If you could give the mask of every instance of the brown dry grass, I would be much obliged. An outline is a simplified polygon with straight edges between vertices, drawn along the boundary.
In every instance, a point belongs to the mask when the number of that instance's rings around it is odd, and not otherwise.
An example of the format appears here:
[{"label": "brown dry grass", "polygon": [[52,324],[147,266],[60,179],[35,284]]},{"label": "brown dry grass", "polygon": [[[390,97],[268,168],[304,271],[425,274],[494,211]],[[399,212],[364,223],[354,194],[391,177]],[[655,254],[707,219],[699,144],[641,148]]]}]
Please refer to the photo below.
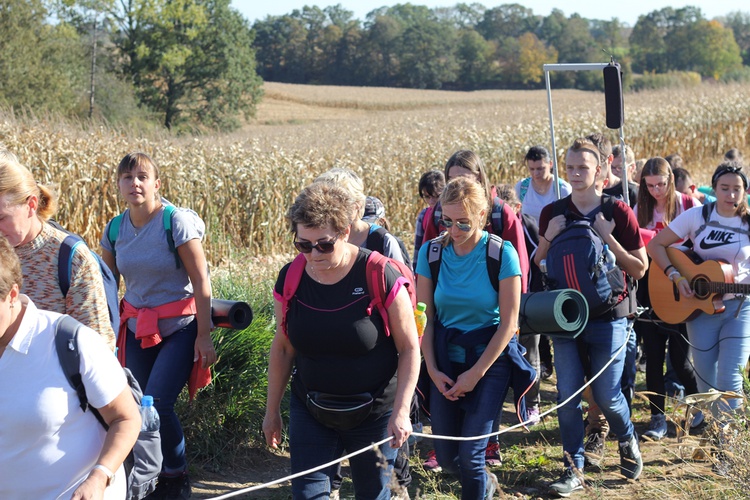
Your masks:
[{"label": "brown dry grass", "polygon": [[[107,220],[122,209],[113,176],[116,164],[127,151],[142,150],[154,156],[163,171],[164,194],[175,203],[196,209],[207,221],[209,240],[206,245],[211,263],[218,264],[237,259],[238,252],[255,256],[276,254],[288,250],[289,236],[282,216],[298,191],[318,174],[334,166],[351,168],[363,177],[368,192],[383,199],[395,231],[408,242],[420,204],[415,188],[419,177],[426,169],[439,168],[452,152],[460,148],[474,149],[486,161],[492,183],[514,182],[525,174],[521,159],[529,145],[550,143],[546,91],[504,91],[458,92],[301,86],[268,83],[258,119],[236,134],[177,138],[165,134],[143,137],[108,128],[86,128],[50,118],[16,118],[0,115],[0,139],[31,167],[40,183],[56,183],[62,196],[59,220],[95,245]],[[698,181],[706,182],[709,172],[726,149],[746,146],[750,135],[750,86],[715,85],[676,91],[663,91],[626,95],[626,139],[640,157],[680,152]],[[558,156],[574,137],[604,128],[603,94],[570,90],[553,91]]]}]

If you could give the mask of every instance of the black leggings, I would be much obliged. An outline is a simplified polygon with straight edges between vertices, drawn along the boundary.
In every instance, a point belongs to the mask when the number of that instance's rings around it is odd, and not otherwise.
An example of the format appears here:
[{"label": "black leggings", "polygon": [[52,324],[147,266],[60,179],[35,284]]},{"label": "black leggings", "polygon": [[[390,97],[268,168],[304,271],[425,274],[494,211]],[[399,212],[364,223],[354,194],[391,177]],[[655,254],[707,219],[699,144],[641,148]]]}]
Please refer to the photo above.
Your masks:
[{"label": "black leggings", "polygon": [[663,414],[665,403],[665,381],[664,374],[665,350],[668,340],[670,361],[681,383],[685,388],[686,395],[698,393],[694,369],[689,359],[689,347],[685,324],[674,325],[647,321],[636,321],[635,327],[640,332],[646,357],[646,381],[648,391],[655,393],[649,396],[651,415]]}]

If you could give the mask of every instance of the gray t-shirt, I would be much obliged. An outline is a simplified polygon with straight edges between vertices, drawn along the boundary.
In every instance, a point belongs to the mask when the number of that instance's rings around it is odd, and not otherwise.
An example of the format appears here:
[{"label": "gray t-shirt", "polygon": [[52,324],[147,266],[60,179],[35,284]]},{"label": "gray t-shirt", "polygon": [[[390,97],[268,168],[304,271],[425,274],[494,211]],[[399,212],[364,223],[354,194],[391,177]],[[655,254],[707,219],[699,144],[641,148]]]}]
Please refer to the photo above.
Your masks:
[{"label": "gray t-shirt", "polygon": [[[184,299],[193,295],[193,287],[183,264],[177,270],[174,253],[170,252],[163,221],[163,208],[145,225],[136,231],[129,217],[129,209],[124,212],[116,242],[116,264],[120,275],[124,278],[126,287],[125,300],[137,308],[149,308]],[[172,216],[172,229],[174,242],[176,248],[193,239],[202,239],[206,226],[194,211],[178,208]],[[161,336],[167,336],[184,327],[192,321],[194,315],[175,318],[160,319],[158,324]],[[108,238],[109,222],[105,228],[101,243],[102,248],[112,252],[112,248]],[[131,317],[128,321],[128,329],[136,331],[136,319]]]}]

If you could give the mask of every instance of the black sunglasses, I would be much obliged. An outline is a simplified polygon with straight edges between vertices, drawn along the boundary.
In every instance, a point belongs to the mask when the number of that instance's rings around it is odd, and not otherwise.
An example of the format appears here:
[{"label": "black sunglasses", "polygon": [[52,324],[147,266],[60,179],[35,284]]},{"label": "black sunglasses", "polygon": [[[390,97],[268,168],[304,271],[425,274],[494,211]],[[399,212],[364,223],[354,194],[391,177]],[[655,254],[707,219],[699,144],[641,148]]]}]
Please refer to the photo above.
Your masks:
[{"label": "black sunglasses", "polygon": [[301,253],[311,253],[314,248],[319,252],[323,254],[328,254],[333,252],[335,244],[338,239],[340,235],[337,235],[334,239],[326,241],[319,241],[313,244],[312,242],[306,241],[299,241],[295,240],[293,243],[296,249]]},{"label": "black sunglasses", "polygon": [[466,222],[466,223],[443,218],[440,220],[440,224],[446,228],[451,228],[455,224],[460,231],[467,232],[471,230],[472,226],[471,222]]}]

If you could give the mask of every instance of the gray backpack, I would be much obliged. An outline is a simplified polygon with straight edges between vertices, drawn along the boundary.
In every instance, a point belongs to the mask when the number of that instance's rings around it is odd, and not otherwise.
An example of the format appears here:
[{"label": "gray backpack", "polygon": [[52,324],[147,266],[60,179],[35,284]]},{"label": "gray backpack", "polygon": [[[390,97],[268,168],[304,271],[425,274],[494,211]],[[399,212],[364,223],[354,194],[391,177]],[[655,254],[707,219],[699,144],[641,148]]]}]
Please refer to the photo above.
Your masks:
[{"label": "gray backpack", "polygon": [[[126,458],[124,464],[127,483],[126,498],[130,500],[141,500],[149,494],[154,491],[161,469],[162,462],[161,439],[158,431],[145,432],[141,431],[133,448]],[[89,404],[80,373],[80,357],[77,340],[78,331],[82,324],[68,315],[64,315],[57,321],[55,339],[56,349],[61,366],[66,377],[78,396],[81,408],[84,412],[90,410],[104,428],[108,430],[108,426],[97,409]],[[130,388],[136,403],[140,405],[143,394],[141,388],[129,369],[123,368]]]}]

